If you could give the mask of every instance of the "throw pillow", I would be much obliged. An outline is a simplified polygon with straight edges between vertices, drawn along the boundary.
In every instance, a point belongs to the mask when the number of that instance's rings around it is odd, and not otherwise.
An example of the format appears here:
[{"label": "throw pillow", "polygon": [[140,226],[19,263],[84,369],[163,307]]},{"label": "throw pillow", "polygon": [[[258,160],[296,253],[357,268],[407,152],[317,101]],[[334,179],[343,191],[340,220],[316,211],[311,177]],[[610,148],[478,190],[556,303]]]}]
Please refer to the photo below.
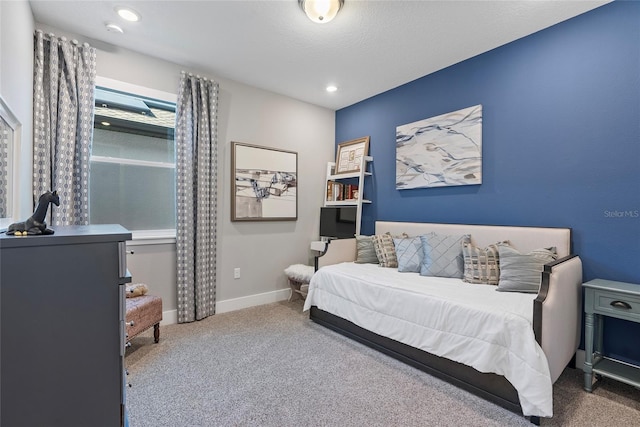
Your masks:
[{"label": "throw pillow", "polygon": [[483,284],[498,285],[500,276],[499,261],[499,253],[498,244],[503,244],[508,245],[507,241],[489,245],[485,248],[480,248],[469,242],[462,242],[462,249],[464,264],[464,270],[463,281],[468,283],[477,284]]},{"label": "throw pillow", "polygon": [[372,238],[377,257],[381,267],[397,268],[397,259],[395,251],[395,247],[393,243],[393,239],[390,233],[384,233],[386,234],[374,235]]},{"label": "throw pillow", "polygon": [[432,234],[420,236],[422,245],[423,255],[423,259],[420,269],[420,275],[425,276],[429,276],[455,278],[463,278],[464,266],[462,251],[462,242],[470,242],[470,235],[441,235],[433,232]]},{"label": "throw pillow", "polygon": [[420,266],[422,262],[423,254],[420,236],[408,238],[393,238],[397,259],[399,272],[420,272]]},{"label": "throw pillow", "polygon": [[555,247],[537,249],[527,254],[522,254],[514,248],[504,245],[499,245],[500,269],[500,278],[497,290],[507,292],[515,292],[538,293],[541,281],[541,274],[545,264],[557,259],[557,252]]},{"label": "throw pillow", "polygon": [[356,241],[357,255],[355,263],[370,263],[377,264],[379,263],[374,246],[372,236],[355,235]]},{"label": "throw pillow", "polygon": [[[395,250],[395,246],[393,241],[393,237],[388,231],[387,233],[374,235],[372,238],[377,257],[381,267],[397,268],[398,266],[397,258]],[[402,237],[408,237],[404,232]]]}]

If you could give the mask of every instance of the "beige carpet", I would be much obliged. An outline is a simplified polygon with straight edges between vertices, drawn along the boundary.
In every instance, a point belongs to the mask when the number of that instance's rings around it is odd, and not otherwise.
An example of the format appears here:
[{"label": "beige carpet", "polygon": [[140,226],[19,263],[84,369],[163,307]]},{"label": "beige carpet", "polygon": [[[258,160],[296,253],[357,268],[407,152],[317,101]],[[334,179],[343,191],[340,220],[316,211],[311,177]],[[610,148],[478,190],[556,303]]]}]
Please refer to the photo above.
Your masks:
[{"label": "beige carpet", "polygon": [[[134,339],[125,357],[132,388],[127,389],[127,402],[131,427],[195,426],[532,426],[526,419],[309,321],[307,313],[301,313],[302,302],[277,303],[213,316],[200,322],[162,327],[160,343],[155,345],[150,330]],[[640,426],[640,390],[610,380],[602,380],[592,394],[582,391],[582,370],[566,369],[554,387],[554,418],[542,420],[542,426]]]}]

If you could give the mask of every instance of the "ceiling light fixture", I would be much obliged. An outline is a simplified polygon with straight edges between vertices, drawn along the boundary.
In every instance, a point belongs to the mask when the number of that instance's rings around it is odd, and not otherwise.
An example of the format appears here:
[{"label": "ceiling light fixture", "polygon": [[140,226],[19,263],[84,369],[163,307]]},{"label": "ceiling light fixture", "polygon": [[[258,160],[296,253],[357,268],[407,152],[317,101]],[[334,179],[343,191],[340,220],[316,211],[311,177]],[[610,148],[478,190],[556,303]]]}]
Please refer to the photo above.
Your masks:
[{"label": "ceiling light fixture", "polygon": [[334,19],[338,12],[344,4],[344,0],[298,0],[299,5],[311,21],[318,23],[326,23]]},{"label": "ceiling light fixture", "polygon": [[332,92],[336,92],[338,88],[334,85],[330,85],[326,87],[326,91],[331,93]]},{"label": "ceiling light fixture", "polygon": [[123,29],[119,26],[115,24],[111,23],[107,23],[105,24],[107,31],[117,33],[123,34]]},{"label": "ceiling light fixture", "polygon": [[117,13],[121,18],[131,22],[136,22],[140,20],[140,15],[136,12],[131,9],[122,7],[119,7],[115,9]]}]

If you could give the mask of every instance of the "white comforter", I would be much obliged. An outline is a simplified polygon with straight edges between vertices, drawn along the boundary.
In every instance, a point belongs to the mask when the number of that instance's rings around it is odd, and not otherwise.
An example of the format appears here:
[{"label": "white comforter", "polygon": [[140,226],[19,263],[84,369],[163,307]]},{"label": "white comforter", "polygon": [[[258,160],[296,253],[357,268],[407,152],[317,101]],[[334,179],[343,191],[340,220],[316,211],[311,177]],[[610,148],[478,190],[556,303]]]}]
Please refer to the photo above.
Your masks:
[{"label": "white comforter", "polygon": [[552,386],[547,360],[541,348],[535,340],[532,324],[534,294],[497,292],[495,286],[463,283],[460,279],[423,277],[416,273],[399,273],[397,269],[383,268],[373,264],[342,263],[321,268],[311,280],[304,310],[314,306],[348,320],[363,328],[433,354],[471,366],[481,372],[490,372],[502,375],[517,389],[524,416],[552,417]]}]

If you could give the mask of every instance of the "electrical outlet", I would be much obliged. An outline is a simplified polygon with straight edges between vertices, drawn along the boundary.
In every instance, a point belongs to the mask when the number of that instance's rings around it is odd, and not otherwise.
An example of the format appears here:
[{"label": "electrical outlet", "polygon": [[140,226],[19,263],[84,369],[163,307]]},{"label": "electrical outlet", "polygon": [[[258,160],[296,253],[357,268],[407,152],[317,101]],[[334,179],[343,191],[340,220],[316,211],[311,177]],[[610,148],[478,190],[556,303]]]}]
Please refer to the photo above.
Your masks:
[{"label": "electrical outlet", "polygon": [[234,268],[234,279],[239,279],[241,276],[240,268]]}]

